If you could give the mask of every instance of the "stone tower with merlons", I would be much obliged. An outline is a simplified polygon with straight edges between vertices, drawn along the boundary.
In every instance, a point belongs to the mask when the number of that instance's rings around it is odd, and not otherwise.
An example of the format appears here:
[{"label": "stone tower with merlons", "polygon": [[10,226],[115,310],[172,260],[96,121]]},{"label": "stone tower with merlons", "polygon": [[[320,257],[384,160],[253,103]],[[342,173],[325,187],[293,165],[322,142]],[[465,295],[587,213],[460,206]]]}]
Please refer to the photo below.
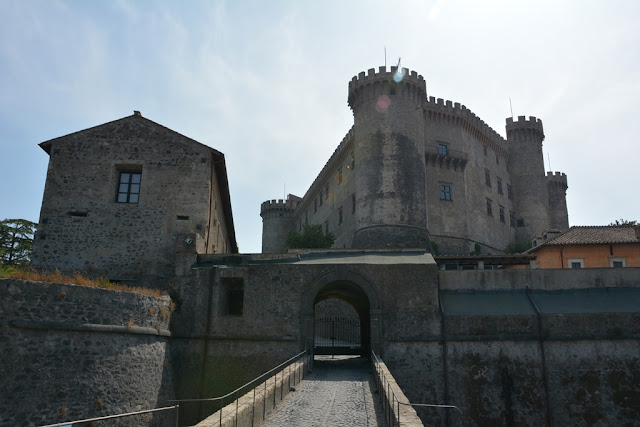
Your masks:
[{"label": "stone tower with merlons", "polygon": [[302,198],[290,194],[287,200],[271,200],[262,204],[263,232],[263,253],[287,252],[286,237],[289,231],[301,231],[304,224],[317,224],[336,236],[334,248],[424,248],[448,255],[466,255],[470,253],[501,254],[511,242],[528,242],[550,229],[561,231],[569,227],[566,201],[567,177],[562,173],[545,172],[542,149],[544,134],[541,120],[534,117],[507,118],[505,139],[464,105],[427,95],[425,78],[408,68],[382,67],[360,73],[349,82],[347,102],[354,115],[354,123]]}]

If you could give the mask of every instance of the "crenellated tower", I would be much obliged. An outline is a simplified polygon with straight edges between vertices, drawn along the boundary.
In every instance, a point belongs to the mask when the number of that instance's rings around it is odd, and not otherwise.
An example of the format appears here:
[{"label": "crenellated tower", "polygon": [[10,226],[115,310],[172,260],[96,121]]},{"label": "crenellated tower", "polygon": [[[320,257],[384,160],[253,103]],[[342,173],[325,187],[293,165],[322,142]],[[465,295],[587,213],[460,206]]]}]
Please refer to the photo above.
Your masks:
[{"label": "crenellated tower", "polygon": [[423,107],[427,100],[426,83],[422,76],[405,68],[391,67],[391,72],[384,67],[379,67],[378,71],[371,69],[354,77],[349,84],[348,103],[354,114],[355,162],[356,198],[355,229],[352,248],[381,248],[430,247],[427,225],[425,179],[424,130]]},{"label": "crenellated tower", "polygon": [[286,241],[289,231],[294,230],[294,212],[299,202],[300,198],[290,194],[286,200],[272,200],[266,201],[261,204],[260,214],[263,220],[262,247],[262,253],[281,253],[286,251]]},{"label": "crenellated tower", "polygon": [[546,177],[549,200],[549,214],[550,228],[562,231],[569,228],[567,203],[566,204],[567,177],[565,173],[555,172],[548,172]]},{"label": "crenellated tower", "polygon": [[517,121],[507,117],[506,122],[507,141],[509,146],[509,153],[508,164],[511,175],[511,182],[514,189],[514,205],[516,217],[516,241],[530,241],[535,236],[550,228],[549,213],[549,199],[542,150],[542,143],[545,137],[541,120],[532,116],[527,119],[523,116],[519,116]]}]

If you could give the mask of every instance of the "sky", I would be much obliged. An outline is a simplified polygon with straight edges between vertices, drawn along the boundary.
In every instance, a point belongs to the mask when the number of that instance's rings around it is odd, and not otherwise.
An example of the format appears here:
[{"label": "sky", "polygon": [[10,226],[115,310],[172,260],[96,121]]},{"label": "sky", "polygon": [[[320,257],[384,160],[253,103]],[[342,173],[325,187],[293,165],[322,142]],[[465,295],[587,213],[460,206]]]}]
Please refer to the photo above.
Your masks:
[{"label": "sky", "polygon": [[259,203],[291,193],[302,196],[354,122],[347,101],[347,84],[355,74],[385,64],[400,64],[425,76],[428,95],[462,103],[504,137],[506,117],[522,115],[541,117],[546,137],[543,146],[546,169],[568,174],[567,199],[570,225],[606,225],[617,219],[640,220],[639,173],[640,67],[640,3],[636,0],[595,1],[581,0],[499,1],[495,0],[311,1],[168,1],[0,0],[0,218],[23,218],[38,222],[49,157],[37,144],[47,140],[127,116],[139,109],[143,116],[225,153],[235,227],[240,253],[260,253],[262,226]]}]

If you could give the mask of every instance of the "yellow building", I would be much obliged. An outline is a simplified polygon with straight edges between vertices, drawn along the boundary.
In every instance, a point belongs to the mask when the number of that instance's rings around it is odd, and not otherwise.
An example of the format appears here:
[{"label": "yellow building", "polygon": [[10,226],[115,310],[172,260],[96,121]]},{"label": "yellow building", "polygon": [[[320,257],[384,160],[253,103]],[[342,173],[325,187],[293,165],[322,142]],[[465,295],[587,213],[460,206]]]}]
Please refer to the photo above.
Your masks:
[{"label": "yellow building", "polygon": [[575,226],[566,231],[535,246],[525,253],[536,255],[536,266],[543,269],[558,268],[579,268],[640,267],[640,225],[616,225],[614,226]]}]

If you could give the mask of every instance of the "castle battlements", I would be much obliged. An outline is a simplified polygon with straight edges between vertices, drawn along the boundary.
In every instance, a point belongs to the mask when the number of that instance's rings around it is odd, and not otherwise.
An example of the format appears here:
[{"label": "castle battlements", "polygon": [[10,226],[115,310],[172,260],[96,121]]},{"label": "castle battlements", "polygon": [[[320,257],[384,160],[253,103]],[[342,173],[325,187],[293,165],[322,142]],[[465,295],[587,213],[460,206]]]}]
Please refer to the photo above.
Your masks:
[{"label": "castle battlements", "polygon": [[347,133],[332,154],[321,171],[315,179],[304,196],[302,200],[304,200],[304,205],[310,204],[311,197],[306,197],[316,192],[320,183],[324,183],[327,179],[327,175],[333,171],[336,166],[337,162],[342,161],[347,154],[351,154],[347,148],[349,147],[350,143],[353,139],[354,135],[353,126]]},{"label": "castle battlements", "polygon": [[294,198],[290,196],[290,197],[285,200],[281,199],[275,199],[266,201],[261,204],[260,214],[264,217],[267,214],[274,212],[278,212],[278,216],[289,216],[294,211],[298,204],[299,200],[298,197]]},{"label": "castle battlements", "polygon": [[567,186],[567,176],[565,173],[557,172],[550,172],[550,171],[546,173],[546,178],[547,182],[555,182]]},{"label": "castle battlements", "polygon": [[462,125],[475,130],[479,136],[484,136],[484,142],[492,146],[493,149],[506,157],[506,140],[492,128],[465,106],[459,103],[430,96],[425,106],[425,114],[427,119],[434,120],[443,119],[453,121],[465,121]]},{"label": "castle battlements", "polygon": [[544,139],[543,125],[541,120],[531,115],[528,120],[525,116],[518,116],[517,122],[510,117],[506,119],[506,126],[507,132],[514,130],[530,129],[541,133]]},{"label": "castle battlements", "polygon": [[[363,100],[373,98],[382,95],[399,95],[406,97],[413,98],[417,103],[422,104],[426,99],[426,83],[423,76],[404,67],[399,74],[397,66],[391,66],[389,72],[385,66],[380,66],[377,73],[374,67],[369,69],[366,75],[364,71],[353,77],[348,86],[348,104],[352,109]],[[395,87],[400,87],[397,93]]]}]

